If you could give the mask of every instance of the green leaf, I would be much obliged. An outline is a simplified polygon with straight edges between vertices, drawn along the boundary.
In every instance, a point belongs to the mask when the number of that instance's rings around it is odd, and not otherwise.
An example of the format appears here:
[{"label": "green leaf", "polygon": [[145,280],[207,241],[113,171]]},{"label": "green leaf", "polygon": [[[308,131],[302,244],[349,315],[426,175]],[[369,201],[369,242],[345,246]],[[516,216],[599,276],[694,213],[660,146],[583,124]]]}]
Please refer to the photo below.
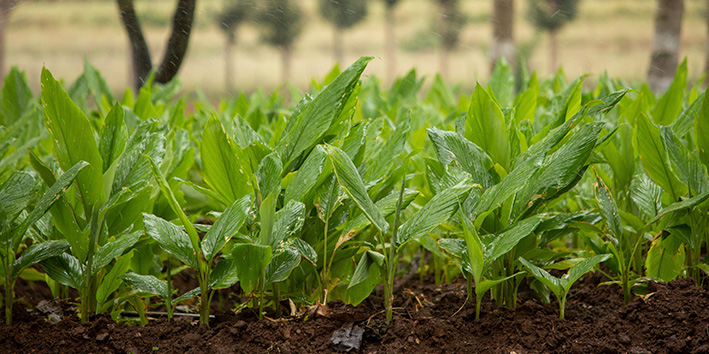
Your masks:
[{"label": "green leaf", "polygon": [[177,226],[165,220],[151,214],[144,213],[143,217],[146,233],[157,242],[160,247],[164,250],[177,258],[194,269],[198,269],[198,261],[194,250],[191,246],[189,236],[181,229]]},{"label": "green leaf", "polygon": [[650,224],[656,222],[666,214],[670,212],[682,210],[686,209],[691,208],[700,204],[709,198],[709,192],[704,193],[704,194],[691,198],[682,199],[681,201],[673,203],[670,205],[660,210],[656,216],[647,223]]},{"label": "green leaf", "polygon": [[641,114],[637,117],[634,135],[639,157],[645,170],[652,180],[659,185],[672,196],[673,201],[683,195],[687,193],[687,187],[683,185],[671,171],[665,150],[661,139],[659,130],[649,119],[645,114]]},{"label": "green leaf", "polygon": [[432,128],[427,130],[429,137],[433,143],[440,161],[442,164],[447,165],[445,156],[442,160],[441,155],[450,154],[463,168],[467,172],[472,176],[472,181],[486,189],[494,185],[494,179],[491,172],[494,164],[488,154],[475,144],[465,139],[457,133],[448,131],[443,131],[436,128]]},{"label": "green leaf", "polygon": [[63,285],[71,287],[75,289],[81,289],[83,282],[81,266],[79,260],[75,257],[66,253],[64,253],[56,257],[51,257],[46,259],[40,263],[44,270],[51,279]]},{"label": "green leaf", "polygon": [[594,185],[595,189],[595,197],[599,207],[602,216],[612,234],[613,234],[617,240],[623,236],[623,229],[619,212],[616,203],[612,196],[610,191],[604,182],[596,172],[597,183]]},{"label": "green leaf", "polygon": [[249,176],[250,170],[245,160],[245,155],[242,149],[232,143],[227,137],[223,127],[219,120],[213,117],[209,121],[206,125],[202,136],[201,149],[201,155],[205,182],[220,196],[223,203],[229,205],[243,196],[251,193],[251,184]]},{"label": "green leaf", "polygon": [[152,189],[149,185],[141,186],[138,184],[134,185],[137,190],[126,188],[121,189],[117,194],[113,195],[109,201],[103,206],[101,211],[105,216],[105,220],[108,232],[112,235],[118,234],[130,228],[141,215],[150,201]]},{"label": "green leaf", "polygon": [[168,290],[167,283],[164,281],[159,279],[152,275],[142,275],[131,272],[129,272],[122,275],[121,279],[132,288],[134,292],[141,294],[146,294],[159,296],[165,298],[170,295]]},{"label": "green leaf", "polygon": [[641,175],[637,176],[631,181],[630,196],[631,198],[646,215],[652,217],[656,216],[662,207],[662,189],[660,186],[653,182],[647,174],[643,173]]},{"label": "green leaf", "polygon": [[73,103],[69,96],[46,68],[44,68],[41,75],[42,89],[41,95],[43,104],[45,125],[51,136],[54,143],[54,154],[62,169],[67,170],[80,161],[85,161],[90,164],[80,172],[77,178],[79,191],[81,195],[86,215],[90,215],[92,210],[102,202],[104,198],[102,172],[103,162],[96,142],[91,124],[80,108]]},{"label": "green leaf", "polygon": [[358,206],[377,229],[382,233],[387,233],[389,225],[371,200],[367,193],[362,180],[357,170],[349,157],[345,152],[336,147],[326,145],[328,155],[340,185],[352,201]]},{"label": "green leaf", "polygon": [[684,98],[684,92],[686,87],[687,69],[687,63],[685,59],[682,64],[678,66],[674,80],[672,84],[665,94],[659,99],[651,114],[655,123],[661,125],[670,125],[679,115],[682,109]]},{"label": "green leaf", "polygon": [[520,272],[512,275],[499,278],[491,279],[486,279],[475,283],[475,290],[476,296],[481,297],[488,291],[493,287],[499,284],[515,277],[524,272]]},{"label": "green leaf", "polygon": [[272,258],[272,251],[270,246],[251,244],[237,244],[232,249],[232,258],[237,265],[237,273],[241,288],[245,293],[249,293],[254,290],[266,268],[271,262]]},{"label": "green leaf", "polygon": [[284,166],[288,166],[293,160],[303,152],[311,148],[321,140],[324,135],[339,116],[358,82],[361,74],[372,57],[362,57],[349,67],[326,87],[309,103],[298,112],[294,113],[290,118],[287,130],[278,144],[277,149],[282,159]]},{"label": "green leaf", "polygon": [[365,175],[365,180],[370,181],[379,178],[386,178],[387,173],[392,169],[392,161],[401,153],[405,146],[407,141],[407,136],[411,127],[408,118],[405,118],[400,120],[394,132],[388,138],[374,156],[372,156]]},{"label": "green leaf", "polygon": [[553,276],[545,270],[534,265],[522,258],[519,258],[520,263],[529,271],[531,275],[541,282],[546,286],[559,298],[562,296],[563,288],[561,281]]},{"label": "green leaf", "polygon": [[305,199],[317,182],[323,170],[327,157],[327,152],[324,147],[320,145],[316,145],[314,149],[310,153],[293,178],[285,189],[284,202],[286,203],[292,200],[307,202]]},{"label": "green leaf", "polygon": [[266,284],[285,281],[289,276],[294,268],[298,266],[300,262],[300,253],[296,250],[291,248],[287,248],[283,250],[276,252],[271,261],[266,268],[265,273],[265,280]]},{"label": "green leaf", "polygon": [[495,237],[486,250],[485,264],[488,265],[509,252],[524,238],[531,234],[543,220],[543,216],[536,215],[520,221],[519,221],[512,225],[512,226]]},{"label": "green leaf", "polygon": [[398,248],[409,241],[419,238],[429,233],[436,227],[450,218],[456,211],[460,203],[467,196],[467,192],[473,187],[466,182],[458,184],[437,194],[400,227],[394,245]]},{"label": "green leaf", "polygon": [[96,250],[92,272],[93,275],[105,267],[116,258],[124,254],[125,252],[133,247],[141,237],[142,233],[141,231],[136,231],[132,233],[120,236],[101,247]]},{"label": "green leaf", "polygon": [[694,132],[695,144],[697,148],[700,160],[709,169],[709,95],[705,94],[703,99],[703,103],[698,115],[695,119],[694,124]]},{"label": "green leaf", "polygon": [[514,76],[510,66],[502,56],[495,65],[489,81],[489,88],[491,89],[501,106],[508,107],[512,105],[514,98],[514,93],[515,87]]},{"label": "green leaf", "polygon": [[686,185],[697,194],[703,193],[709,189],[709,180],[705,173],[704,166],[700,163],[692,152],[680,141],[671,128],[662,126],[660,130],[662,140],[671,163],[673,170],[680,181]]},{"label": "green leaf", "polygon": [[251,196],[247,195],[237,200],[222,213],[211,228],[205,235],[201,243],[202,251],[207,261],[211,261],[215,256],[224,246],[238,231],[244,222],[251,208]]},{"label": "green leaf", "polygon": [[595,267],[598,263],[604,262],[613,256],[610,254],[604,254],[602,255],[597,255],[590,258],[584,260],[575,264],[570,268],[565,277],[561,278],[561,282],[563,286],[564,292],[568,293],[572,285],[582,276],[587,273],[591,272]]},{"label": "green leaf", "polygon": [[484,151],[488,153],[494,162],[498,163],[507,170],[509,169],[510,150],[507,131],[504,116],[499,106],[481,86],[477,84],[472,96],[472,100],[468,114],[465,123],[465,138],[474,143]]},{"label": "green leaf", "polygon": [[69,243],[64,240],[50,240],[40,243],[36,243],[24,250],[22,254],[17,258],[13,264],[12,273],[12,278],[16,279],[19,274],[26,268],[42,261],[48,258],[59,256],[69,249]]},{"label": "green leaf", "polygon": [[25,75],[19,71],[16,67],[12,67],[10,71],[5,77],[0,96],[0,123],[6,127],[10,126],[18,120],[19,120],[27,108],[33,96]]},{"label": "green leaf", "polygon": [[36,179],[36,175],[28,171],[14,171],[0,186],[0,206],[11,221],[23,210],[30,204],[40,187]]},{"label": "green leaf", "polygon": [[303,226],[305,219],[305,206],[303,203],[295,201],[291,201],[276,213],[272,237],[270,244],[274,250],[282,247],[281,243],[291,238],[298,233]]},{"label": "green leaf", "polygon": [[102,103],[104,99],[109,102],[114,102],[115,99],[108,85],[95,67],[90,64],[85,57],[84,64],[84,69],[83,76],[96,103],[96,105],[101,111],[102,115],[105,114]]},{"label": "green leaf", "polygon": [[462,223],[464,234],[464,240],[467,248],[467,252],[469,259],[468,261],[471,267],[471,271],[476,285],[482,281],[482,279],[484,268],[484,255],[483,257],[484,246],[474,226],[463,213],[460,214],[463,219]]},{"label": "green leaf", "polygon": [[325,181],[316,191],[315,207],[317,208],[319,218],[324,222],[331,217],[335,210],[341,203],[344,196],[341,189],[338,184],[336,175],[332,174],[330,178]]},{"label": "green leaf", "polygon": [[277,153],[273,152],[262,159],[256,172],[256,176],[260,192],[263,200],[272,195],[276,196],[280,193],[281,185],[281,175],[283,167]]},{"label": "green leaf", "polygon": [[130,267],[133,252],[131,251],[121,257],[116,261],[111,269],[103,278],[96,292],[97,304],[97,308],[101,308],[102,306],[110,296],[116,292],[122,283],[121,276],[127,272]]},{"label": "green leaf", "polygon": [[150,168],[148,160],[152,160],[155,164],[160,165],[165,154],[166,139],[163,132],[150,133],[156,123],[153,121],[147,121],[140,124],[134,131],[126,145],[126,149],[119,158],[116,166],[116,170],[112,185],[111,194],[117,193],[123,188],[131,187],[137,183],[144,183],[150,180]]},{"label": "green leaf", "polygon": [[658,239],[653,242],[648,252],[645,260],[646,274],[647,276],[661,279],[668,282],[677,278],[684,268],[685,258],[684,248],[680,239],[671,235],[664,239]]},{"label": "green leaf", "polygon": [[[375,205],[382,216],[387,217],[393,214],[396,210],[399,194],[398,190],[393,192],[376,202]],[[348,231],[344,236],[348,239],[355,234],[367,227],[371,223],[367,217],[363,214],[361,214],[356,217],[345,227]],[[420,192],[410,189],[405,189],[402,204],[402,209],[405,209],[414,199],[420,195]]]},{"label": "green leaf", "polygon": [[314,265],[316,265],[318,257],[316,252],[311,245],[299,238],[293,238],[291,246],[297,250],[301,256]]},{"label": "green leaf", "polygon": [[228,288],[235,284],[238,280],[237,269],[238,263],[231,259],[222,259],[215,266],[210,273],[209,285],[210,289],[223,289]]},{"label": "green leaf", "polygon": [[533,123],[535,119],[536,108],[539,95],[539,88],[538,83],[527,88],[524,92],[517,96],[516,101],[514,115],[514,122],[516,126],[519,126],[520,122],[527,120]]}]

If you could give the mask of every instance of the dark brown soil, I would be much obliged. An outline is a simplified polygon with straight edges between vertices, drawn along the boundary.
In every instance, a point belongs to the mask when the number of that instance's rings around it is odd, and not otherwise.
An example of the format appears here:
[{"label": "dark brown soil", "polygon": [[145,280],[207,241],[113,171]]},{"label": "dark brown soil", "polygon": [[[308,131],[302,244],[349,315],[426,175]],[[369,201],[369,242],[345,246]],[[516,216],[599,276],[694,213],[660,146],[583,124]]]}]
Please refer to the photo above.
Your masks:
[{"label": "dark brown soil", "polygon": [[572,290],[567,304],[565,320],[559,320],[557,303],[542,304],[535,300],[527,300],[519,303],[515,311],[505,308],[497,308],[488,300],[484,301],[481,319],[474,320],[474,303],[465,302],[465,284],[430,285],[413,280],[401,284],[395,304],[397,308],[393,323],[385,327],[381,298],[373,296],[354,309],[337,302],[330,303],[331,318],[317,317],[306,320],[256,320],[253,312],[246,310],[237,316],[227,314],[217,315],[209,328],[200,327],[194,320],[180,319],[170,323],[158,319],[145,327],[120,325],[103,316],[86,324],[79,324],[71,314],[56,325],[49,325],[42,316],[26,313],[22,303],[34,303],[31,299],[16,305],[15,325],[11,328],[0,325],[0,353],[326,353],[335,351],[330,336],[349,319],[365,330],[362,353],[646,353],[709,353],[709,297],[707,290],[695,286],[691,280],[679,280],[666,284],[650,283],[649,296],[636,298],[627,305],[623,305],[619,288],[611,286],[596,286],[603,280],[599,274],[584,277]]}]

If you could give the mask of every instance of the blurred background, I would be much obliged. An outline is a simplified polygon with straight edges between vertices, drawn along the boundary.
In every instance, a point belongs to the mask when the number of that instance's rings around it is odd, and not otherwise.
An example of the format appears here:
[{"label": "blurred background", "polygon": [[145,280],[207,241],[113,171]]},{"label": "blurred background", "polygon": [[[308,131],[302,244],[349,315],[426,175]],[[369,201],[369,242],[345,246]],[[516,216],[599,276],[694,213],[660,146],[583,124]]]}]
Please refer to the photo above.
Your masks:
[{"label": "blurred background", "polygon": [[[568,77],[592,74],[587,80],[592,83],[603,73],[635,85],[647,80],[653,52],[656,18],[663,3],[683,3],[683,12],[666,13],[664,21],[681,24],[677,57],[688,61],[688,82],[693,83],[702,78],[706,69],[708,40],[707,15],[709,1],[701,0],[319,0],[198,0],[196,5],[187,53],[177,75],[185,90],[199,89],[209,96],[216,97],[264,88],[269,90],[281,88],[285,79],[299,89],[307,89],[312,78],[326,75],[338,61],[343,69],[363,54],[378,57],[368,68],[365,75],[376,75],[386,83],[414,68],[421,74],[429,76],[440,72],[445,80],[462,88],[472,88],[476,81],[486,82],[495,57],[506,56],[518,70],[536,71],[543,76],[562,67]],[[0,0],[3,5],[0,27],[4,33],[4,73],[13,65],[27,73],[35,91],[39,92],[39,76],[42,66],[49,68],[56,77],[72,82],[83,70],[84,57],[98,69],[115,93],[133,86],[130,43],[117,5],[125,0],[58,0],[54,1]],[[154,63],[159,64],[168,42],[178,0],[134,0],[135,10]]]}]

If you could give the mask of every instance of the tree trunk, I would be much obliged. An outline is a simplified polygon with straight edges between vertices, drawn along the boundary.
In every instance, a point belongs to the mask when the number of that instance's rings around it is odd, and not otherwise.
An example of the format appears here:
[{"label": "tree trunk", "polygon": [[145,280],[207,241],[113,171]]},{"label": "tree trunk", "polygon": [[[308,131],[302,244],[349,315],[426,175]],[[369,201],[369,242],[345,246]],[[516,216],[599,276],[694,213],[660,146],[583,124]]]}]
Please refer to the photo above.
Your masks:
[{"label": "tree trunk", "polygon": [[335,61],[341,65],[344,65],[343,58],[344,54],[342,39],[343,35],[342,34],[342,30],[338,27],[334,25],[333,36],[333,53]]},{"label": "tree trunk", "polygon": [[[196,0],[179,0],[173,19],[172,31],[166,47],[165,54],[161,63],[156,72],[155,83],[167,83],[177,74],[186,53],[194,15]],[[133,72],[133,84],[136,91],[142,86],[153,68],[152,59],[133,5],[133,0],[117,0],[121,18],[128,35],[131,45],[131,52]]]},{"label": "tree trunk", "polygon": [[494,0],[494,5],[492,18],[493,26],[493,38],[491,52],[491,70],[494,70],[495,65],[500,58],[504,57],[509,64],[514,67],[516,59],[515,56],[514,31],[514,0]]},{"label": "tree trunk", "polygon": [[235,36],[233,32],[229,32],[226,37],[224,52],[224,61],[225,68],[224,66],[225,74],[224,72],[225,84],[225,90],[230,92],[233,88],[234,81],[233,62],[233,49],[235,45]]},{"label": "tree trunk", "polygon": [[684,5],[684,0],[658,0],[658,5],[655,21],[655,35],[654,39],[650,65],[648,73],[648,83],[651,89],[657,93],[661,93],[667,90],[672,83],[679,60],[678,56]]},{"label": "tree trunk", "polygon": [[290,45],[282,45],[281,48],[282,72],[281,79],[281,83],[286,83],[290,79],[291,71],[291,53],[292,49]]},{"label": "tree trunk", "polygon": [[387,79],[390,83],[396,79],[397,73],[396,74],[397,67],[395,29],[395,19],[393,7],[387,6],[385,16],[385,43]]},{"label": "tree trunk", "polygon": [[[17,4],[18,0],[0,0],[0,80],[4,80],[5,75],[6,71],[5,64],[6,34],[7,26],[9,22],[10,14],[15,5]],[[0,87],[2,82],[0,81]]]},{"label": "tree trunk", "polygon": [[549,31],[550,39],[550,68],[551,74],[555,74],[558,69],[559,62],[558,53],[558,29],[553,29]]}]

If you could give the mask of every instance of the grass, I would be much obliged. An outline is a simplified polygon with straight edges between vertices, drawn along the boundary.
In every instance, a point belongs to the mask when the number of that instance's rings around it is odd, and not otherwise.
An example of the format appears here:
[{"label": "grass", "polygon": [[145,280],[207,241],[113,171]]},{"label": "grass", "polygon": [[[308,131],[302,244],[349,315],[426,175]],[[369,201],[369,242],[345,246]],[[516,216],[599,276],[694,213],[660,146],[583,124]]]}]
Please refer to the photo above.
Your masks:
[{"label": "grass", "polygon": [[[7,35],[7,64],[18,66],[28,73],[34,90],[38,90],[40,69],[45,64],[58,77],[71,81],[81,73],[83,57],[88,58],[102,73],[115,91],[120,92],[129,84],[130,65],[127,39],[119,20],[115,1],[64,1],[53,2],[21,2],[13,12]],[[645,79],[652,41],[655,0],[583,0],[578,18],[562,30],[560,37],[560,60],[568,76],[574,77],[587,73],[599,74],[605,71],[611,75],[635,83]],[[187,58],[180,73],[180,79],[186,89],[200,88],[208,94],[218,96],[224,94],[223,36],[213,20],[224,0],[204,0],[197,3],[196,24]],[[485,81],[489,75],[488,52],[491,30],[488,18],[492,8],[490,0],[467,0],[462,3],[470,21],[462,33],[460,46],[450,59],[451,82],[472,87],[475,80]],[[438,70],[438,55],[430,40],[422,43],[417,51],[404,51],[405,44],[425,40],[425,35],[436,36],[431,31],[435,7],[430,0],[404,0],[397,10],[397,34],[399,42],[398,75],[415,67],[420,73],[433,74]],[[312,78],[324,75],[333,65],[330,28],[318,15],[316,0],[301,0],[306,19],[304,31],[295,47],[292,82],[299,87],[305,89]],[[248,24],[240,29],[234,65],[238,90],[252,91],[260,87],[272,89],[280,86],[280,57],[278,51],[261,43],[257,28]],[[361,55],[371,55],[383,58],[372,63],[365,74],[384,77],[383,1],[372,1],[366,21],[345,34],[345,67]],[[706,40],[704,0],[687,0],[680,55],[688,57],[690,82],[701,78],[704,60]],[[138,0],[136,5],[144,21],[146,35],[156,63],[161,57],[174,0]],[[526,1],[518,0],[515,32],[517,43],[528,43],[535,37],[533,28],[526,19]],[[546,36],[541,36],[533,51],[528,65],[544,75],[549,72],[548,43]]]}]

